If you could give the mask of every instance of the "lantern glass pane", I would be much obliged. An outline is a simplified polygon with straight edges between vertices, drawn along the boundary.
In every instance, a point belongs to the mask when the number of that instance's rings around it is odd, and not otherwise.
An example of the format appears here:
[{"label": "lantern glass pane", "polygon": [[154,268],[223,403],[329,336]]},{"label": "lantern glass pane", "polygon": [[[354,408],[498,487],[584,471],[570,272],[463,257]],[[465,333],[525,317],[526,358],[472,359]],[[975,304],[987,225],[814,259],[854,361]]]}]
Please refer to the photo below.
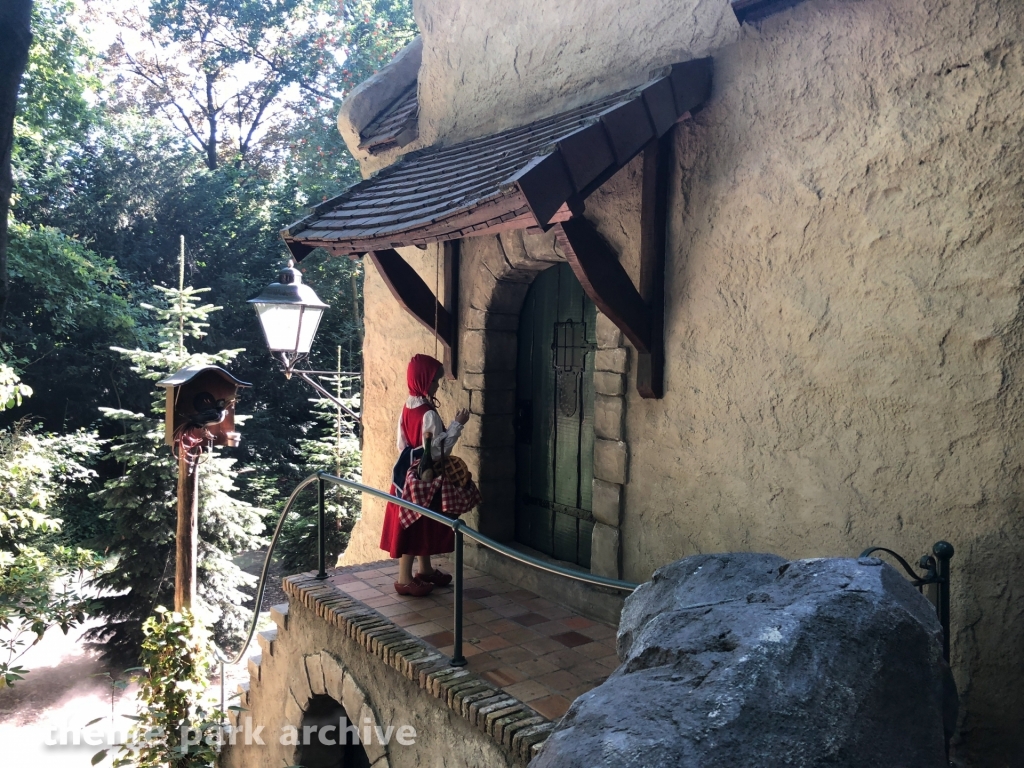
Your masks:
[{"label": "lantern glass pane", "polygon": [[306,307],[302,317],[301,325],[299,332],[298,345],[296,351],[297,354],[308,354],[310,350],[324,310],[320,308]]},{"label": "lantern glass pane", "polygon": [[269,349],[273,352],[295,352],[303,310],[302,305],[274,304],[255,304],[259,319],[265,335]]}]

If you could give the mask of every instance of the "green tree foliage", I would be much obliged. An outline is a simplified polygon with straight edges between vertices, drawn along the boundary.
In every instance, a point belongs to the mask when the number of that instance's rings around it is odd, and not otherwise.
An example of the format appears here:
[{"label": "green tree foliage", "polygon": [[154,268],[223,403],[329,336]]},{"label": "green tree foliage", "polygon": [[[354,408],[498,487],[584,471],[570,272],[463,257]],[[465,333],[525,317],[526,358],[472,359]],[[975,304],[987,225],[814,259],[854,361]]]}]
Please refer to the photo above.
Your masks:
[{"label": "green tree foliage", "polygon": [[[108,651],[129,656],[137,652],[143,638],[142,625],[157,606],[173,602],[174,577],[177,463],[164,441],[164,398],[162,392],[153,398],[149,414],[120,409],[102,409],[107,418],[123,426],[126,433],[113,441],[108,456],[119,464],[122,471],[95,494],[114,533],[107,553],[115,558],[112,567],[97,576],[94,584],[110,592],[99,599],[98,613],[106,619],[106,625],[90,632],[90,639],[103,640]],[[231,554],[256,547],[260,544],[261,511],[231,495],[236,490],[232,478],[235,460],[207,453],[200,466],[200,533],[197,592],[200,604],[195,609],[213,623],[219,643],[237,642],[246,614],[240,605],[246,598],[238,589],[252,579],[231,562]],[[242,350],[234,349],[210,353],[190,353],[185,342],[204,337],[210,315],[219,307],[198,304],[198,296],[209,289],[156,287],[163,298],[160,306],[147,305],[161,325],[157,350],[117,350],[132,362],[132,370],[151,383],[189,365],[227,365]]]},{"label": "green tree foliage", "polygon": [[[0,432],[0,689],[23,678],[27,670],[17,665],[19,658],[52,627],[59,626],[65,633],[83,622],[90,603],[81,588],[84,570],[97,564],[93,553],[77,548],[61,546],[57,540],[67,488],[74,483],[89,483],[96,475],[88,466],[100,448],[95,434],[80,431],[69,435],[40,434],[22,421],[14,427]],[[11,407],[29,392],[9,366],[0,363],[0,375],[5,393],[0,395],[0,411]]]},{"label": "green tree foliage", "polygon": [[99,82],[93,73],[94,57],[82,36],[66,21],[74,6],[69,0],[53,0],[34,4],[32,17],[33,39],[19,95],[12,163],[15,183],[14,206],[16,218],[23,221],[37,221],[23,216],[27,210],[52,211],[70,202],[82,190],[74,185],[74,171],[81,157],[82,149],[102,117],[95,104]]},{"label": "green tree foliage", "polygon": [[263,154],[271,153],[281,128],[289,122],[289,111],[299,105],[303,93],[326,97],[331,91],[336,65],[328,49],[339,33],[334,4],[323,0],[281,0],[271,3],[254,0],[152,0],[147,11],[133,9],[117,17],[118,24],[133,31],[141,43],[122,36],[108,54],[111,60],[119,62],[124,77],[134,86],[126,92],[136,105],[143,105],[152,113],[160,112],[182,131],[204,158],[207,168],[215,170],[225,158],[249,158],[258,144],[263,144]]}]

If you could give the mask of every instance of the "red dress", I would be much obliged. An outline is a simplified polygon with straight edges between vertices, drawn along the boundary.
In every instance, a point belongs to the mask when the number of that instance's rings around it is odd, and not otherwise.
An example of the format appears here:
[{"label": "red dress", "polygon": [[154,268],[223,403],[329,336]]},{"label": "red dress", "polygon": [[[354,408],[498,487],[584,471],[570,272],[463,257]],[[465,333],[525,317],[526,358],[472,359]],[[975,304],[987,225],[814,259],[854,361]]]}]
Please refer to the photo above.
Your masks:
[{"label": "red dress", "polygon": [[[402,528],[399,519],[401,507],[393,503],[388,503],[383,526],[380,548],[389,552],[391,558],[396,558],[404,555],[425,556],[452,552],[454,548],[454,530],[422,515],[406,529]],[[431,404],[424,404],[413,409],[403,408],[401,423],[403,435],[408,445],[417,446],[422,445],[422,423],[425,413],[435,410]],[[433,510],[442,511],[439,495],[428,507]],[[393,484],[389,493],[395,496],[399,496]]]}]

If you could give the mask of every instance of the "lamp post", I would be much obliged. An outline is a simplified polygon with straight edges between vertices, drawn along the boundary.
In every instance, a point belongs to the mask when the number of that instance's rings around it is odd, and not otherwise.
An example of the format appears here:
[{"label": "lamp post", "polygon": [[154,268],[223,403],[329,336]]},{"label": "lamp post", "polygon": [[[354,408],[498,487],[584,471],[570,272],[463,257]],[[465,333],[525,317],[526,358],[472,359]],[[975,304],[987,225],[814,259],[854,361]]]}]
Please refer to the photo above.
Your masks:
[{"label": "lamp post", "polygon": [[318,371],[296,368],[296,365],[307,359],[323,313],[330,306],[320,300],[312,288],[303,284],[301,272],[290,263],[279,274],[278,281],[267,286],[260,295],[248,301],[256,310],[269,350],[281,362],[283,374],[289,379],[294,375],[313,387],[318,393],[348,414],[361,427],[360,417],[312,377],[334,375],[336,372]]}]

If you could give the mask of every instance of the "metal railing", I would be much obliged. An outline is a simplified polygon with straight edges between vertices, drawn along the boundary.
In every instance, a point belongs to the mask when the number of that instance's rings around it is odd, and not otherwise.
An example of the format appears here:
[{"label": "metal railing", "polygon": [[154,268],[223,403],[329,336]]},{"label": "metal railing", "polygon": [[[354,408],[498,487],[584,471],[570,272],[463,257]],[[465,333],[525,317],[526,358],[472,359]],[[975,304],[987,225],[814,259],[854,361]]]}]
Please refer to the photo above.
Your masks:
[{"label": "metal railing", "polygon": [[923,594],[926,586],[934,584],[936,588],[935,608],[943,633],[943,654],[948,665],[950,658],[950,561],[954,554],[954,547],[946,541],[939,541],[932,546],[932,554],[923,555],[917,565],[925,574],[918,574],[905,559],[893,550],[883,547],[871,547],[863,551],[858,557],[869,557],[876,552],[883,552],[895,558],[909,576],[912,584]]},{"label": "metal railing", "polygon": [[246,638],[237,655],[231,659],[216,648],[216,658],[221,668],[221,709],[224,702],[224,664],[238,664],[245,655],[255,633],[272,557],[286,518],[300,493],[315,482],[318,487],[318,570],[316,579],[328,579],[326,558],[325,511],[326,484],[331,484],[353,489],[387,501],[418,513],[452,529],[455,537],[453,564],[454,616],[454,645],[450,666],[463,666],[467,663],[462,651],[463,639],[463,560],[464,540],[468,538],[509,558],[541,570],[592,585],[632,593],[639,585],[634,583],[616,580],[570,569],[526,555],[484,535],[459,520],[394,496],[388,493],[361,483],[337,477],[326,472],[318,472],[301,481],[290,495],[282,511],[267,550],[254,601],[254,610]]}]

